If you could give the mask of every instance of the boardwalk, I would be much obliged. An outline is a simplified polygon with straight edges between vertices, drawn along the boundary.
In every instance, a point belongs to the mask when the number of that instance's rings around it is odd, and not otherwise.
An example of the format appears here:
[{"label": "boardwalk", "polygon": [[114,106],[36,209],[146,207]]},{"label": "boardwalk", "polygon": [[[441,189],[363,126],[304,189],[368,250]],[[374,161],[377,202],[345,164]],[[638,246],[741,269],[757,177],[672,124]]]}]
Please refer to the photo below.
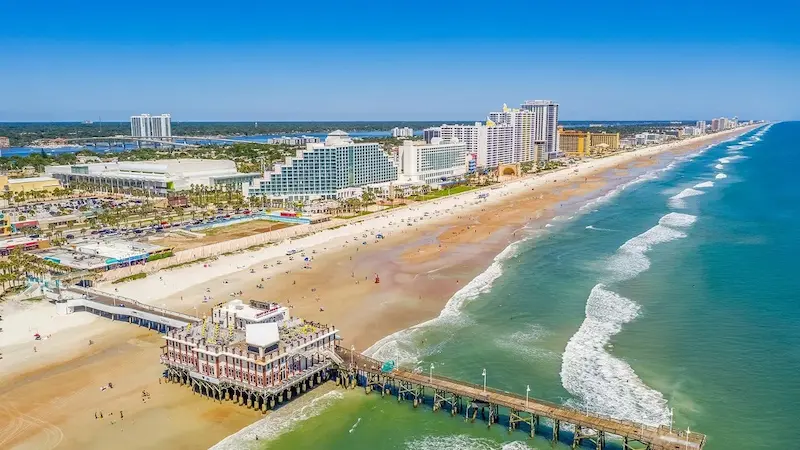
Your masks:
[{"label": "boardwalk", "polygon": [[554,440],[559,438],[559,427],[567,423],[575,427],[574,446],[586,440],[594,442],[598,448],[602,448],[607,435],[619,436],[625,449],[634,448],[630,443],[634,441],[643,444],[652,450],[702,450],[706,437],[699,433],[671,432],[668,426],[654,427],[583,412],[561,405],[522,396],[517,394],[472,384],[439,376],[411,372],[398,368],[386,373],[381,371],[382,363],[342,347],[337,347],[337,352],[349,369],[364,377],[368,388],[372,386],[385,389],[390,385],[399,386],[399,395],[410,392],[412,396],[423,395],[425,389],[433,393],[434,410],[446,403],[456,406],[456,399],[471,399],[467,404],[475,409],[473,414],[477,413],[477,407],[488,407],[490,425],[498,416],[498,407],[509,409],[509,427],[514,428],[516,423],[528,423],[534,432],[539,420],[545,418],[553,422]]}]

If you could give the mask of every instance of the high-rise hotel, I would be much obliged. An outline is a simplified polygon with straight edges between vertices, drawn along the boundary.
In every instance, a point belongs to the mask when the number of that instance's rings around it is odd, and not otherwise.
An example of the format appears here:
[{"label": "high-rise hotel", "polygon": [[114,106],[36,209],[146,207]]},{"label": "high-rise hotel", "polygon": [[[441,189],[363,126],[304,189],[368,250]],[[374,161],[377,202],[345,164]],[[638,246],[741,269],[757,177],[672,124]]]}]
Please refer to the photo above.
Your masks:
[{"label": "high-rise hotel", "polygon": [[171,126],[171,116],[167,114],[152,116],[148,114],[142,114],[137,116],[131,116],[130,120],[132,137],[172,137]]},{"label": "high-rise hotel", "polygon": [[558,139],[558,118],[559,104],[549,100],[534,100],[532,101],[527,101],[520,106],[522,110],[531,112],[534,116],[532,120],[533,125],[534,141],[543,142],[545,151],[549,156],[554,154],[559,150]]},{"label": "high-rise hotel", "polygon": [[295,158],[288,158],[284,164],[277,164],[272,171],[264,174],[264,178],[243,185],[244,196],[266,196],[272,198],[280,198],[292,201],[320,199],[337,199],[337,191],[347,188],[358,187],[398,180],[398,168],[394,160],[382,150],[378,143],[354,142],[347,133],[338,130],[329,134],[323,143],[309,143],[304,150],[298,151]]},{"label": "high-rise hotel", "polygon": [[473,154],[478,167],[495,167],[501,164],[531,161],[536,162],[545,161],[558,151],[558,104],[548,100],[527,101],[518,109],[512,109],[504,105],[502,111],[489,113],[486,123],[477,122],[473,125],[443,125],[439,127],[441,139],[455,139],[467,145],[468,153]]}]

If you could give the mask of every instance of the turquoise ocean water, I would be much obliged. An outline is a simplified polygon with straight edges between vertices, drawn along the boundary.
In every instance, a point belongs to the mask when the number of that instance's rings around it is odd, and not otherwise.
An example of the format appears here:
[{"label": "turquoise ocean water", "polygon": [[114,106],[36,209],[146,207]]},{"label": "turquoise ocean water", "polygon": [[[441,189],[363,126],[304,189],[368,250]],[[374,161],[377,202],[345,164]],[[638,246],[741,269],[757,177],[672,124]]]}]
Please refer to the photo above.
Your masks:
[{"label": "turquoise ocean water", "polygon": [[[523,394],[529,384],[532,396],[649,424],[669,423],[672,408],[675,427],[707,433],[709,450],[744,449],[800,449],[800,277],[797,272],[800,249],[800,165],[795,138],[800,132],[800,123],[777,123],[765,131],[757,130],[677,162],[665,161],[615,182],[616,190],[600,199],[581,199],[564,206],[549,227],[533,226],[527,239],[508,248],[487,271],[459,292],[438,319],[385,339],[369,350],[377,356],[429,372],[431,363],[436,373],[481,384],[484,367],[489,385]],[[260,434],[259,448],[292,449],[455,449],[552,448],[546,436],[528,439],[523,431],[509,434],[503,425],[488,430],[484,422],[465,423],[463,419],[376,395],[366,396],[360,390],[334,391],[293,410],[282,411],[254,426],[251,434]]]}]

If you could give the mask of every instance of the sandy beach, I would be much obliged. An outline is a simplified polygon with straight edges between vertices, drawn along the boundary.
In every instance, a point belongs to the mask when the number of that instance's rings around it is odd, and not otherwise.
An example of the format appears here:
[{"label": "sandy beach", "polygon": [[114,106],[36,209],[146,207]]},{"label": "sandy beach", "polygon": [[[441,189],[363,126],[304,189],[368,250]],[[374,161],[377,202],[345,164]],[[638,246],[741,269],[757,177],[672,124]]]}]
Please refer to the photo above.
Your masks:
[{"label": "sandy beach", "polygon": [[[742,129],[587,161],[558,171],[511,180],[487,189],[394,209],[340,227],[254,251],[222,256],[209,264],[198,264],[160,273],[127,283],[98,288],[147,303],[203,316],[217,303],[235,298],[230,293],[242,291],[238,298],[276,301],[291,306],[293,315],[336,325],[346,344],[362,351],[388,335],[438,316],[451,297],[488,267],[511,242],[542,231],[564,205],[603,194],[624,180],[665,158],[688,153],[748,131]],[[216,403],[177,386],[158,383],[162,368],[157,358],[163,341],[158,334],[123,323],[112,322],[82,313],[59,317],[51,304],[5,305],[0,343],[4,359],[0,361],[0,448],[42,449],[55,448],[206,448],[261,417],[260,413],[228,403]],[[289,260],[285,253],[291,249],[302,250],[309,259],[307,264],[299,254]],[[32,335],[37,331],[48,339],[33,342]],[[103,418],[94,418],[102,410]]]}]

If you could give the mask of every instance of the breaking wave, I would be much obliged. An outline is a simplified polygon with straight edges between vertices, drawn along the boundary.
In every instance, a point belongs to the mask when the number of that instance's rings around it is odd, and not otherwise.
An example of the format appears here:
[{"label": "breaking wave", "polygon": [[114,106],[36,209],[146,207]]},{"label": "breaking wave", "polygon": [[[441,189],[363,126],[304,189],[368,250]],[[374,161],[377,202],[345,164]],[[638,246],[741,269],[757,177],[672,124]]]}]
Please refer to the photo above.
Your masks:
[{"label": "breaking wave", "polygon": [[717,164],[713,167],[716,169],[720,170],[724,168],[724,165],[721,164]]},{"label": "breaking wave", "polygon": [[[619,333],[623,325],[635,319],[641,308],[634,302],[612,291],[603,283],[599,283],[592,290],[588,298],[585,311],[586,317],[576,333],[571,337],[562,356],[561,380],[564,388],[580,400],[570,400],[568,404],[617,418],[655,425],[668,424],[669,416],[666,400],[662,394],[644,384],[626,362],[610,354],[606,349],[613,336]],[[624,243],[610,259],[607,266],[610,272],[609,282],[617,282],[631,279],[650,268],[650,261],[647,254],[655,245],[686,237],[682,230],[691,226],[698,220],[694,215],[672,212],[661,217],[657,225]]]},{"label": "breaking wave", "polygon": [[[655,245],[686,237],[684,233],[665,225],[659,224],[623,244],[619,249],[609,260],[607,266],[612,275],[612,281],[622,281],[630,279],[649,269],[651,260],[645,254]],[[660,219],[668,222],[687,221],[695,216],[681,214],[680,217],[667,215]],[[692,225],[689,223],[683,226]]]},{"label": "breaking wave", "polygon": [[722,179],[727,178],[727,175],[724,173],[719,173],[714,177],[717,179]]},{"label": "breaking wave", "polygon": [[706,182],[702,182],[694,186],[694,188],[709,188],[714,186],[714,183],[711,181],[704,181]]},{"label": "breaking wave", "polygon": [[669,205],[674,208],[685,208],[686,204],[685,199],[687,198],[704,194],[704,192],[692,188],[688,188],[675,195],[671,197],[670,196]]},{"label": "breaking wave", "polygon": [[692,225],[696,222],[697,218],[696,216],[682,213],[671,212],[663,216],[659,221],[659,225],[682,228],[688,227]]},{"label": "breaking wave", "polygon": [[640,308],[637,304],[609,290],[603,284],[598,284],[592,290],[587,301],[585,319],[578,330],[568,342],[562,358],[561,378],[563,386],[572,394],[581,399],[580,407],[599,413],[610,415],[618,419],[629,420],[654,425],[668,423],[669,417],[666,400],[661,393],[645,385],[626,362],[610,354],[605,348],[613,336],[620,332],[623,324],[630,322],[638,316]]}]

